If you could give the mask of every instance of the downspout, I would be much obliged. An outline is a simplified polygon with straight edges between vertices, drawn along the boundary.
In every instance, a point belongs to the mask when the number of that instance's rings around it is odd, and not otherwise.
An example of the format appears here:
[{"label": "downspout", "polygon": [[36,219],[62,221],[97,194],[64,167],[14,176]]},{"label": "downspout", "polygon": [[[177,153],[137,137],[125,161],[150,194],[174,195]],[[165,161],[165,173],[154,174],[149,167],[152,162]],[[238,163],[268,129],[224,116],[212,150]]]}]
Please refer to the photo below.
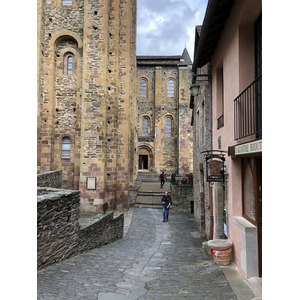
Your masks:
[{"label": "downspout", "polygon": [[211,76],[212,75],[208,76],[209,90],[209,138],[210,152],[212,149],[212,81]]},{"label": "downspout", "polygon": [[179,86],[180,78],[179,65],[177,65],[178,69],[178,75],[177,92],[177,149],[176,166],[176,174],[180,175],[179,174],[179,94]]},{"label": "downspout", "polygon": [[[211,76],[208,77],[209,91],[209,150],[212,151],[212,87]],[[209,184],[209,188],[210,214],[210,234],[209,239],[211,240],[213,239],[214,225],[213,201],[213,188],[210,182]]]}]

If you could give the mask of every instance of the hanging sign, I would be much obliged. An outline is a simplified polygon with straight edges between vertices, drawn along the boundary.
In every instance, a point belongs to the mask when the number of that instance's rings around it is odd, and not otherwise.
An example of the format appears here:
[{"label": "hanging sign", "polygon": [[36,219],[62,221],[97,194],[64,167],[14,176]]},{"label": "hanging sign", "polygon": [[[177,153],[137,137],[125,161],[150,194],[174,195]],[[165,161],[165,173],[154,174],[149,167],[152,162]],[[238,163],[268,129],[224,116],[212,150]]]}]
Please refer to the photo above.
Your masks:
[{"label": "hanging sign", "polygon": [[224,182],[224,168],[225,154],[223,154],[223,151],[213,150],[209,151],[207,151],[201,152],[205,155],[206,165],[207,182]]}]

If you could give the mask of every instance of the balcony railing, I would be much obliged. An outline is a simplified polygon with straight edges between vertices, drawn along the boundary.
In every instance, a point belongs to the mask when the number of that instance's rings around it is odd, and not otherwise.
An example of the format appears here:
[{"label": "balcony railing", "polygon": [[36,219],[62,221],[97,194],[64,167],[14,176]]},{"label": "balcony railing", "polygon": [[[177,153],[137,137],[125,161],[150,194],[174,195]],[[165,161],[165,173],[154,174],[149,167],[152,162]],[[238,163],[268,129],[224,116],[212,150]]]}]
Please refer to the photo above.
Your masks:
[{"label": "balcony railing", "polygon": [[255,134],[257,139],[262,137],[262,74],[257,79],[246,88],[234,101],[234,134],[235,140]]}]

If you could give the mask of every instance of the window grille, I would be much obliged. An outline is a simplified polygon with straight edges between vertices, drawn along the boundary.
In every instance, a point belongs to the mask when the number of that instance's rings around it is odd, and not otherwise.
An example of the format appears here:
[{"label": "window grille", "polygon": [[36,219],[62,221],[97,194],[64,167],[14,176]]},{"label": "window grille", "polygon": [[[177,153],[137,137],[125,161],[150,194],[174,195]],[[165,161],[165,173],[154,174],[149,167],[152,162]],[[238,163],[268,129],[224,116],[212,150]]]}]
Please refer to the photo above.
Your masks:
[{"label": "window grille", "polygon": [[62,158],[70,158],[70,151],[71,143],[70,138],[66,137],[64,137],[62,141]]},{"label": "window grille", "polygon": [[139,93],[140,97],[146,97],[147,85],[147,83],[145,79],[141,79],[140,82],[140,89]]},{"label": "window grille", "polygon": [[168,80],[167,95],[169,97],[174,97],[174,87],[175,85],[174,80]]}]

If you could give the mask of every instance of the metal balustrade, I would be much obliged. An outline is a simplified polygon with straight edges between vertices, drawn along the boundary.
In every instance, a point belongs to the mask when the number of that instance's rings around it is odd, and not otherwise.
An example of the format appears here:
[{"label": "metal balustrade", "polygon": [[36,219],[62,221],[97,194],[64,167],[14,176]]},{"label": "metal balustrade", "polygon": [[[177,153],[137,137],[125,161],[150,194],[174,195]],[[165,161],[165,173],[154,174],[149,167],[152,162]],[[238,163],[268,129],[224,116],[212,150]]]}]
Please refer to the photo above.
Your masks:
[{"label": "metal balustrade", "polygon": [[251,135],[256,134],[256,138],[262,138],[262,75],[260,75],[234,100],[234,136],[235,140],[237,140]]}]

